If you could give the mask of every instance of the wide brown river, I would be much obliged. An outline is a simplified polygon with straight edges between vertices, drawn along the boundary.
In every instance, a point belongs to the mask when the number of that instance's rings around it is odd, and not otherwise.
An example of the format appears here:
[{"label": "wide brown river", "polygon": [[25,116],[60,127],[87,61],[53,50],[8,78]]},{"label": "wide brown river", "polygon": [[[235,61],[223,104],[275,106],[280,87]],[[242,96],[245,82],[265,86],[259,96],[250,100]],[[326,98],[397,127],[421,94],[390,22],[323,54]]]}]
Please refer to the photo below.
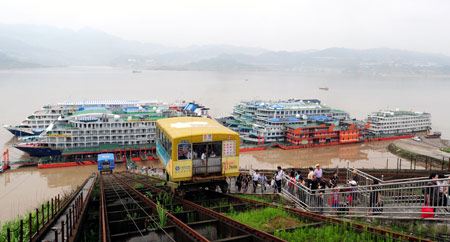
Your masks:
[{"label": "wide brown river", "polygon": [[[405,77],[370,77],[345,74],[308,74],[269,72],[223,72],[145,71],[134,75],[130,70],[104,67],[70,67],[64,68],[29,69],[25,70],[0,70],[0,124],[18,124],[30,114],[45,104],[53,104],[65,100],[120,99],[152,99],[170,102],[177,100],[194,100],[211,108],[210,114],[215,117],[229,114],[235,104],[242,100],[262,99],[317,98],[330,107],[346,110],[355,118],[364,119],[370,112],[388,108],[426,111],[432,114],[433,129],[441,131],[444,138],[450,138],[450,130],[447,93],[450,88],[450,77],[409,76]],[[68,192],[83,182],[87,176],[96,171],[96,166],[86,166],[48,169],[26,168],[7,171],[0,175],[0,223],[36,207],[41,202],[45,201],[59,193]],[[396,168],[396,157],[385,150],[388,142],[373,142],[375,143],[354,144],[297,150],[289,150],[271,149],[264,151],[242,152],[240,158],[241,168],[274,168],[278,165],[285,167],[307,167],[319,163],[325,167],[344,167],[348,165],[363,168],[386,168],[388,159],[390,168]],[[0,128],[0,147],[2,152],[9,147],[12,160],[27,158],[23,154],[10,146],[17,141],[6,129]],[[159,167],[157,160],[138,164],[148,166]],[[330,91],[318,90],[322,86],[328,86]],[[117,169],[124,169],[122,164]]]}]

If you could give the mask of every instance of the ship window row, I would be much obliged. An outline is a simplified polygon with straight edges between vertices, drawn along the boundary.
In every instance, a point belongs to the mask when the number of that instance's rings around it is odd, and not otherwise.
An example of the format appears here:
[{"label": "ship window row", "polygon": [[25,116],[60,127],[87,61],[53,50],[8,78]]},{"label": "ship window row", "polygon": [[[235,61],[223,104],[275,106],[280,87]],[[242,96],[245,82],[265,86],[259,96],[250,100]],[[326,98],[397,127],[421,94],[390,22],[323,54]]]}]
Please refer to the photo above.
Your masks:
[{"label": "ship window row", "polygon": [[[114,130],[103,130],[95,131],[97,130],[91,131],[75,131],[69,132],[71,131],[66,131],[65,134],[72,134],[73,136],[92,135],[97,135],[97,134],[101,135],[106,134],[104,135],[115,134],[137,134],[150,133],[154,133],[155,129],[153,128],[149,128],[151,129],[134,129]],[[57,134],[62,134],[65,132],[61,131],[55,131],[52,133]]]},{"label": "ship window row", "polygon": [[394,120],[394,122],[391,120],[383,120],[379,122],[376,123],[387,124],[404,123],[418,123],[429,122],[431,121],[427,119],[425,120],[426,119],[421,119],[421,120],[405,121],[398,120]]},{"label": "ship window row", "polygon": [[78,128],[90,128],[94,129],[103,128],[121,128],[119,127],[126,128],[132,128],[146,126],[151,126],[149,127],[155,126],[155,122],[135,122],[133,123],[95,123],[90,124],[82,123],[73,123],[72,126]]},{"label": "ship window row", "polygon": [[34,121],[36,120],[31,121],[27,120],[27,123],[34,124],[45,124],[43,123],[48,124],[49,124],[54,121],[52,120],[44,120]]},{"label": "ship window row", "polygon": [[121,135],[103,136],[99,136],[79,137],[48,137],[46,138],[50,141],[58,141],[62,142],[63,141],[74,141],[95,140],[99,139],[100,140],[112,140],[126,138],[124,139],[144,138],[148,137],[149,138],[154,138],[156,134],[152,133],[154,134],[138,135]]},{"label": "ship window row", "polygon": [[95,147],[102,144],[117,144],[121,145],[138,144],[151,144],[156,142],[153,140],[146,140],[144,141],[129,141],[109,142],[101,142],[81,143],[76,143],[58,144],[54,144],[52,143],[48,145],[52,148],[68,148],[87,147]]}]

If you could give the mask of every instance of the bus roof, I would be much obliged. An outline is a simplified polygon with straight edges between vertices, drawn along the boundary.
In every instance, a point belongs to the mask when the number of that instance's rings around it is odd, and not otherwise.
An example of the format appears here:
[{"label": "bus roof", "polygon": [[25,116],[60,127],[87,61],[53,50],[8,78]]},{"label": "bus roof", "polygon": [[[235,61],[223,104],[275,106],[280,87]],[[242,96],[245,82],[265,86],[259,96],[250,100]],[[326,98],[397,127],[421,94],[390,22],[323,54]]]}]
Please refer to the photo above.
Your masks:
[{"label": "bus roof", "polygon": [[234,136],[239,136],[239,134],[225,127],[214,120],[208,118],[194,117],[178,117],[172,118],[161,119],[157,121],[157,125],[169,138],[174,139],[191,136],[195,136],[207,134],[218,134]]},{"label": "bus roof", "polygon": [[114,161],[114,154],[112,153],[105,153],[101,154],[98,154],[98,160],[99,162],[104,161]]}]

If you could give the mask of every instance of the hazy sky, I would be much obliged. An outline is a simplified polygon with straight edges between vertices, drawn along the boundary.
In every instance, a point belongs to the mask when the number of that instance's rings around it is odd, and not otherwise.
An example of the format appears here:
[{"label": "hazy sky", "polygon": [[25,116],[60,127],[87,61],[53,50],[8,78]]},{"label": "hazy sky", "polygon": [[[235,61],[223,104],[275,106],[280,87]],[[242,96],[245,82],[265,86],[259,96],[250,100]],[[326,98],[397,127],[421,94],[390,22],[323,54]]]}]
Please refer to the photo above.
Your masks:
[{"label": "hazy sky", "polygon": [[411,0],[313,0],[309,1],[259,0],[119,0],[75,0],[71,1],[59,0],[0,0],[0,23],[23,24],[43,24],[74,29],[90,27],[127,39],[179,46],[214,44],[227,44],[259,47],[276,50],[294,50],[317,49],[332,47],[367,48],[386,47],[440,53],[450,55],[450,1],[430,0],[417,1]]}]

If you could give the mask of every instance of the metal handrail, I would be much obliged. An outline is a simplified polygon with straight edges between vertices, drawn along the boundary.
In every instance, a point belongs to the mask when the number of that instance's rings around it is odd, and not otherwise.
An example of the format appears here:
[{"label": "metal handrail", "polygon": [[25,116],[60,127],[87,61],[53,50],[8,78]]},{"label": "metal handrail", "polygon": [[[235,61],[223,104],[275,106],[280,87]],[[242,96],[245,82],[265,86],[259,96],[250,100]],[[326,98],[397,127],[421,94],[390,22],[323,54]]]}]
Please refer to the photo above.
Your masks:
[{"label": "metal handrail", "polygon": [[[450,190],[450,178],[412,180],[393,183],[389,183],[381,184],[334,188],[329,188],[312,190],[306,187],[299,185],[295,182],[291,182],[291,178],[285,174],[283,184],[291,185],[288,189],[282,188],[282,195],[299,207],[309,211],[321,213],[337,214],[338,207],[354,214],[385,214],[396,215],[405,214],[417,217],[418,215],[423,214],[422,210],[423,206],[427,204],[427,192],[431,195],[429,207],[433,208],[433,212],[427,214],[438,214],[446,218],[450,217],[450,208],[445,205],[449,203],[448,190]],[[432,185],[428,184],[431,180],[434,184]],[[438,186],[437,182],[443,183]],[[373,201],[378,198],[379,196],[379,201]],[[442,188],[443,193],[440,193]]]}]

